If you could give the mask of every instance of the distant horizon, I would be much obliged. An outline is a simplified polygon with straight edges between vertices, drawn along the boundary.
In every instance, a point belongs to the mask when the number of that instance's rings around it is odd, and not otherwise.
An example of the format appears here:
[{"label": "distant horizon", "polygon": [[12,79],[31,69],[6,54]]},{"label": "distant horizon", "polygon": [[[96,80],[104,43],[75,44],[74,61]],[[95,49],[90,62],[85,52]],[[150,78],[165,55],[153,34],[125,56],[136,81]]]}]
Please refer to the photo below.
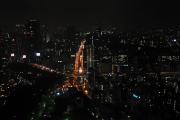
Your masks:
[{"label": "distant horizon", "polygon": [[93,0],[61,0],[18,0],[14,1],[10,0],[2,0],[0,6],[0,12],[1,16],[0,25],[9,30],[13,29],[15,24],[24,23],[26,20],[34,18],[40,20],[42,24],[47,24],[50,31],[53,31],[59,26],[73,25],[80,29],[85,30],[91,29],[91,26],[99,25],[106,26],[112,25],[118,27],[122,31],[129,31],[144,28],[150,28],[154,26],[165,26],[176,25],[180,24],[180,17],[178,14],[180,10],[179,4],[178,0],[169,1],[159,0],[126,0]]},{"label": "distant horizon", "polygon": [[66,27],[71,26],[75,27],[76,30],[78,30],[78,32],[85,32],[92,31],[97,27],[102,27],[102,29],[114,27],[118,29],[118,31],[123,32],[132,32],[144,30],[147,31],[153,29],[163,28],[170,27],[180,26],[180,24],[176,23],[172,23],[164,25],[159,25],[155,24],[157,25],[141,26],[137,26],[136,28],[132,28],[130,29],[124,28],[119,25],[107,24],[94,24],[87,26],[82,26],[71,24],[60,24],[55,27],[52,26],[46,23],[41,21],[41,20],[33,18],[34,19],[26,19],[22,21],[18,22],[14,24],[7,24],[7,25],[5,24],[1,25],[0,23],[0,30],[3,32],[11,32],[15,31],[16,25],[19,24],[24,24],[29,20],[37,20],[39,21],[41,25],[46,25],[49,31],[50,32],[54,32],[59,28],[68,28]]}]

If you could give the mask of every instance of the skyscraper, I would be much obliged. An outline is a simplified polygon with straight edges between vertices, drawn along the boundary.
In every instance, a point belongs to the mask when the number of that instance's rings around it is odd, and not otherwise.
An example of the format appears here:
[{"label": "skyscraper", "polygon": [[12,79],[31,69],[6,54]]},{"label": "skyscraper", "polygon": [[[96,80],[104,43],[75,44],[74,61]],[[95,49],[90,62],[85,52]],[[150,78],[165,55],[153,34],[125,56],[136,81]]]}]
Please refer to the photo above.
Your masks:
[{"label": "skyscraper", "polygon": [[43,49],[41,49],[42,45],[42,40],[40,26],[40,22],[37,20],[29,20],[25,25],[25,29],[24,34],[25,36],[26,48],[28,52],[28,54],[31,60],[35,62],[39,61],[40,57],[43,54],[38,54],[42,52],[41,50]]}]

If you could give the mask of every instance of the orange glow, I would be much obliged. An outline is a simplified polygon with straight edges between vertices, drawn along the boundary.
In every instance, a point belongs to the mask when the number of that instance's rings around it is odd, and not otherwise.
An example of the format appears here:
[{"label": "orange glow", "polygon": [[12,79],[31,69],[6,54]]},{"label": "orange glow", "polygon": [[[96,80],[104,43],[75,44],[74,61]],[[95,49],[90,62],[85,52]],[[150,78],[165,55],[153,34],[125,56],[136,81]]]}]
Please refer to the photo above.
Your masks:
[{"label": "orange glow", "polygon": [[90,97],[89,86],[88,81],[84,79],[83,82],[84,83],[80,83],[78,82],[78,78],[79,76],[83,77],[85,76],[84,63],[84,47],[85,41],[86,40],[82,41],[78,51],[76,54],[74,67],[73,74],[73,78],[72,80],[68,79],[64,82],[64,84],[60,87],[59,88],[64,91],[64,90],[69,88],[70,87],[74,87],[79,91],[81,91],[86,95]]},{"label": "orange glow", "polygon": [[88,91],[86,90],[84,91],[87,96],[88,92]]},{"label": "orange glow", "polygon": [[79,70],[80,75],[83,71],[81,67],[80,66]]}]

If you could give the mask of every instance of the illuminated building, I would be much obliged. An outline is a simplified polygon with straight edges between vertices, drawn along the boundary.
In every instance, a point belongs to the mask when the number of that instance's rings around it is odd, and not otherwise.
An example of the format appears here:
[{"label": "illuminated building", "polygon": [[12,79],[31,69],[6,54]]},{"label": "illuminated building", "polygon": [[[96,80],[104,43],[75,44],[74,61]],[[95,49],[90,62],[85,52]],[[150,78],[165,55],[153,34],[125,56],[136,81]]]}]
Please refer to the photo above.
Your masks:
[{"label": "illuminated building", "polygon": [[94,61],[95,63],[94,54],[94,46],[92,43],[91,45],[87,45],[86,48],[87,64],[87,70],[90,68],[94,68]]}]

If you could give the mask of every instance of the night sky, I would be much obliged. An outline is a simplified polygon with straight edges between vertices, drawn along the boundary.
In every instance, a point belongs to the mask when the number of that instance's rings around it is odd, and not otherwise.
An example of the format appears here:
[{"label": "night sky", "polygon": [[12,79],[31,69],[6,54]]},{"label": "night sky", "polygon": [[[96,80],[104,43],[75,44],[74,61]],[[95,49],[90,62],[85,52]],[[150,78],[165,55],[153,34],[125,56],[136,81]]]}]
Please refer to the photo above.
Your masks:
[{"label": "night sky", "polygon": [[27,19],[31,19],[31,18],[40,20],[42,24],[47,24],[51,29],[59,26],[63,26],[68,24],[76,26],[82,28],[87,28],[97,24],[106,25],[113,25],[118,27],[124,30],[128,30],[135,29],[141,27],[161,26],[166,25],[180,25],[180,8],[178,3],[174,0],[0,0],[0,26],[2,27],[6,26],[8,28],[14,27],[16,23],[24,23]]}]

